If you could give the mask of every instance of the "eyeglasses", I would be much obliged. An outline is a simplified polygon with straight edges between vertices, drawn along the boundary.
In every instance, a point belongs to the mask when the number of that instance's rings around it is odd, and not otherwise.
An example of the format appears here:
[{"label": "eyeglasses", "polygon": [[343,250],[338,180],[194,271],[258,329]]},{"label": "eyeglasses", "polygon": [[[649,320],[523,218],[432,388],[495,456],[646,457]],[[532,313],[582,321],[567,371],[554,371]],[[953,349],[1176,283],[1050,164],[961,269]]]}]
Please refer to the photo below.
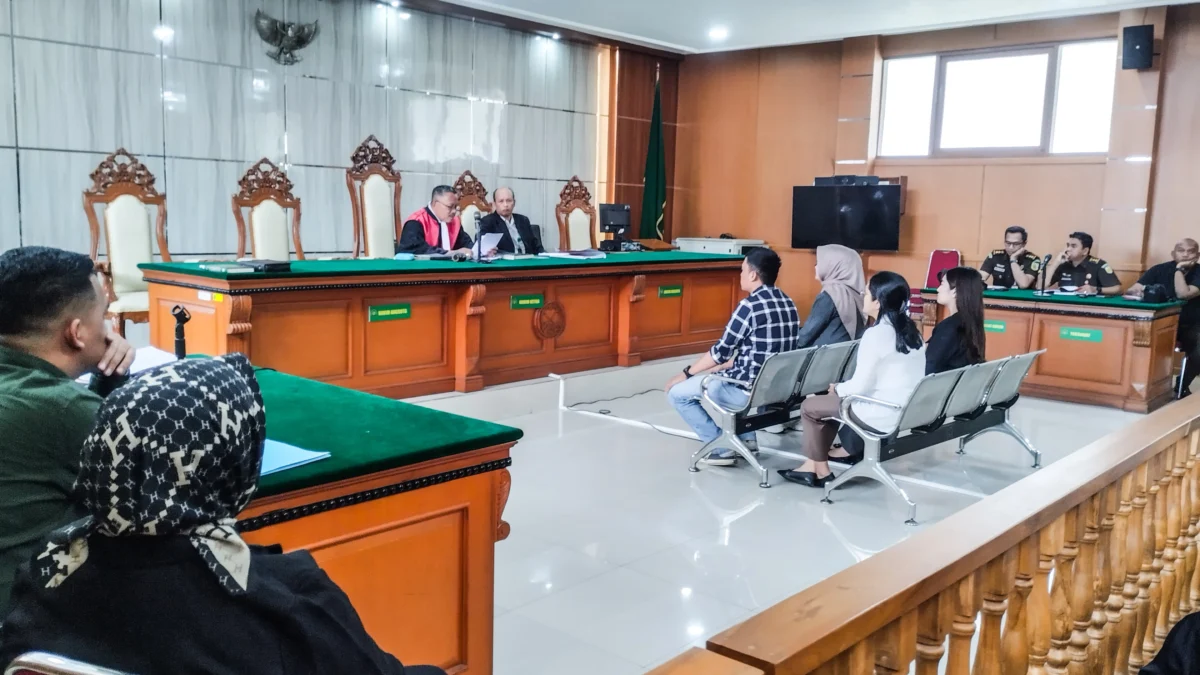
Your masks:
[{"label": "eyeglasses", "polygon": [[457,204],[451,204],[443,202],[433,202],[447,209],[451,212],[458,212],[459,208]]}]

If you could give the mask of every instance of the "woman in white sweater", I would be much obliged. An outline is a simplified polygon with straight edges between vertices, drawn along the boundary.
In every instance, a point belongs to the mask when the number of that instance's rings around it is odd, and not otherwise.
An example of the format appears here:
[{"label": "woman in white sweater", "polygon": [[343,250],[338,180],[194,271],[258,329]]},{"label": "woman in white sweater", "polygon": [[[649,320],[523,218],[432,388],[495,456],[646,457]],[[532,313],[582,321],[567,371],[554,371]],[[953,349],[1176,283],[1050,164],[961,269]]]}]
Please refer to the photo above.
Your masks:
[{"label": "woman in white sweater", "polygon": [[[810,459],[795,469],[778,471],[786,480],[812,487],[821,487],[834,478],[828,465],[829,458],[855,463],[861,456],[850,456],[841,448],[838,454],[830,454],[840,424],[829,419],[839,413],[842,398],[857,395],[900,405],[905,403],[925,373],[924,342],[917,327],[906,312],[910,291],[907,281],[894,272],[879,272],[871,278],[864,299],[864,313],[876,322],[863,333],[857,354],[854,375],[850,380],[831,386],[829,394],[809,397],[801,406],[804,435],[804,454]],[[850,405],[855,417],[877,430],[887,432],[895,429],[899,421],[898,411],[883,405],[856,400]]]}]

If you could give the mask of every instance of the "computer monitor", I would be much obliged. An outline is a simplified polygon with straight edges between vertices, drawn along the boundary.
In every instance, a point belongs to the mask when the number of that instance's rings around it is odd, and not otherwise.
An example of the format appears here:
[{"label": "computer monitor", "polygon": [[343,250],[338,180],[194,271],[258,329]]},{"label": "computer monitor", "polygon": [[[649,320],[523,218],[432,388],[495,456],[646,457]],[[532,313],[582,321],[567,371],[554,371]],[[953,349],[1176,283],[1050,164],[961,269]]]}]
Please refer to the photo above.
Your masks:
[{"label": "computer monitor", "polygon": [[599,204],[599,227],[601,232],[616,234],[622,234],[629,231],[631,217],[629,204]]}]

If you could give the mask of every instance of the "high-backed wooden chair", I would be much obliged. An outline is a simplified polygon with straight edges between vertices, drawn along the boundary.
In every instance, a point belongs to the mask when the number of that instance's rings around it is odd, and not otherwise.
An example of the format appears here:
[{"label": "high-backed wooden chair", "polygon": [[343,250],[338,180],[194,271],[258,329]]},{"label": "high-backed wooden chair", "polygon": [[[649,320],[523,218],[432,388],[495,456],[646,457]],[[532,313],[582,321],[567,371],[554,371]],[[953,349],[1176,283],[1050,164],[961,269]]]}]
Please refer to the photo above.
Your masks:
[{"label": "high-backed wooden chair", "polygon": [[401,204],[402,182],[400,174],[394,170],[394,158],[375,136],[371,135],[358,146],[351,158],[352,166],[346,170],[346,183],[349,191],[353,214],[354,240],[353,257],[382,258],[393,258],[395,253],[395,244],[399,239],[402,223]]},{"label": "high-backed wooden chair", "polygon": [[487,198],[487,189],[473,174],[469,169],[462,173],[455,182],[453,187],[458,196],[460,219],[463,228],[474,237],[477,233],[475,229],[476,215],[481,218],[495,210]]},{"label": "high-backed wooden chair", "polygon": [[[104,159],[91,174],[92,186],[83,192],[83,203],[91,234],[90,256],[105,279],[109,303],[107,315],[118,334],[125,335],[125,322],[145,323],[149,321],[149,300],[148,287],[137,265],[153,262],[152,231],[146,205],[157,207],[157,217],[153,232],[163,261],[171,261],[166,239],[166,196],[155,188],[155,176],[133,155],[122,148]],[[96,204],[104,204],[103,217],[106,261],[98,261],[101,227]]]},{"label": "high-backed wooden chair", "polygon": [[[305,260],[300,234],[301,202],[292,192],[293,184],[284,172],[272,162],[264,157],[247,171],[239,181],[239,191],[232,196],[232,206],[238,231],[237,258],[246,258],[247,238],[250,243],[252,259],[289,260],[288,228],[285,209],[291,209],[291,236],[297,259]],[[245,208],[250,210],[249,231],[244,214]]]},{"label": "high-backed wooden chair", "polygon": [[591,195],[585,184],[575,175],[567,183],[560,193],[560,201],[555,210],[560,236],[560,250],[577,250],[597,247],[596,221],[597,213],[591,202]]}]

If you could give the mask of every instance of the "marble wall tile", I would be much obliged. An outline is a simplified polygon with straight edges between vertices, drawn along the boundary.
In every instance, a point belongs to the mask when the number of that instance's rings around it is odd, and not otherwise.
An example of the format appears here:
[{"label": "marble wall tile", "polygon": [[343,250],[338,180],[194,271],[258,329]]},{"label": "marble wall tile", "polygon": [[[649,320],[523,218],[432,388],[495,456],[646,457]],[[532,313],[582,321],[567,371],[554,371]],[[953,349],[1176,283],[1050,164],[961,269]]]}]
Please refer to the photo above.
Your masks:
[{"label": "marble wall tile", "polygon": [[328,2],[320,0],[285,0],[286,21],[308,23],[318,20],[320,32],[313,43],[299,52],[301,62],[288,67],[290,75],[304,75],[369,84],[386,84],[388,75],[387,58],[388,19],[392,8],[372,2]]},{"label": "marble wall tile", "polygon": [[[81,193],[92,185],[88,176],[106,156],[105,154],[19,149],[19,164],[21,226],[24,245],[52,246],[83,253],[89,253],[90,237],[88,222],[82,206]],[[140,155],[139,158],[158,179],[156,185],[162,190],[164,183],[164,163],[161,156]],[[167,192],[169,229],[172,198]],[[100,251],[104,251],[102,234]]]},{"label": "marble wall tile", "polygon": [[237,248],[236,224],[232,214],[231,197],[237,190],[237,184],[247,167],[240,162],[167,158],[166,163],[166,189],[168,197],[168,247],[174,256],[217,255],[233,255]]},{"label": "marble wall tile", "polygon": [[479,98],[528,105],[535,105],[545,102],[545,60],[540,41],[536,41],[532,35],[485,24],[477,24],[473,95]]},{"label": "marble wall tile", "polygon": [[576,174],[586,182],[596,181],[597,134],[598,116],[582,113],[565,113],[569,118],[569,144],[565,151],[556,156],[563,163],[560,168],[566,171],[554,177],[567,179]]},{"label": "marble wall tile", "polygon": [[260,9],[270,16],[282,20],[284,16],[283,0],[162,0],[162,22],[175,31],[172,40],[164,44],[164,53],[168,56],[249,68],[270,68],[276,64],[265,54],[272,48],[258,36],[254,22],[255,11]]},{"label": "marble wall tile", "polygon": [[0,252],[21,246],[20,231],[21,225],[19,215],[17,166],[15,149],[0,149]]},{"label": "marble wall tile", "polygon": [[11,34],[11,29],[10,15],[11,13],[11,0],[0,0],[0,34]]},{"label": "marble wall tile", "polygon": [[[12,38],[5,37],[0,39],[0,145],[11,146],[16,145],[16,137],[15,116],[13,100],[13,79]],[[0,4],[0,11],[4,10],[1,2]]]},{"label": "marble wall tile", "polygon": [[316,167],[292,165],[288,171],[289,178],[293,181],[295,194],[300,198],[302,207],[301,238],[307,255],[314,257],[338,253],[351,253],[353,246],[353,225],[351,205],[345,181],[345,170],[340,168]]},{"label": "marble wall tile", "polygon": [[384,7],[394,17],[389,21],[388,58],[391,86],[413,91],[439,93],[465,97],[471,93],[473,80],[472,61],[475,48],[475,26],[471,21],[420,12],[408,12],[410,19],[400,19],[401,13]]},{"label": "marble wall tile", "polygon": [[265,156],[278,163],[284,159],[284,104],[283,79],[277,71],[251,70],[168,58],[165,65],[164,114],[166,121],[166,155],[183,157],[228,160],[253,161]]},{"label": "marble wall tile", "polygon": [[15,39],[15,65],[17,130],[21,146],[110,153],[121,145],[138,154],[162,153],[163,136],[160,63],[158,57],[21,39]]},{"label": "marble wall tile", "polygon": [[464,99],[404,91],[388,90],[389,147],[397,161],[397,168],[403,172],[458,174],[471,167],[472,110],[471,102]]},{"label": "marble wall tile", "polygon": [[520,178],[546,178],[545,163],[544,159],[548,149],[545,144],[547,129],[547,111],[538,108],[511,105],[503,106],[501,123],[500,154],[499,172],[501,176]]},{"label": "marble wall tile", "polygon": [[286,93],[288,145],[288,158],[291,163],[337,167],[349,166],[352,152],[368,136],[374,134],[390,149],[390,134],[387,107],[387,91],[382,87],[309,78],[287,76],[286,81]]},{"label": "marble wall tile", "polygon": [[11,0],[12,6],[13,33],[18,36],[44,39],[74,44],[158,54],[160,45],[153,32],[159,22],[159,0]]},{"label": "marble wall tile", "polygon": [[499,175],[502,150],[502,142],[506,105],[482,101],[472,101],[471,106],[471,144],[469,153],[471,158],[471,170],[479,177],[487,175]]},{"label": "marble wall tile", "polygon": [[573,130],[575,113],[552,110],[544,111],[545,127],[544,141],[537,164],[538,173],[535,177],[563,181],[581,169],[574,152],[575,146]]},{"label": "marble wall tile", "polygon": [[558,250],[562,248],[560,241],[556,212],[556,208],[560,201],[562,188],[566,185],[566,181],[539,181],[543,185],[544,195],[544,204],[543,208],[545,215],[546,223],[543,227],[544,237],[544,247],[548,250]]},{"label": "marble wall tile", "polygon": [[538,105],[555,110],[569,110],[573,108],[574,100],[574,85],[572,81],[574,73],[574,53],[571,43],[543,39],[539,43],[545,64],[546,100]]},{"label": "marble wall tile", "polygon": [[593,46],[572,44],[571,86],[573,93],[570,109],[577,112],[596,113],[599,99],[597,88],[599,73],[599,63],[600,49]]}]

